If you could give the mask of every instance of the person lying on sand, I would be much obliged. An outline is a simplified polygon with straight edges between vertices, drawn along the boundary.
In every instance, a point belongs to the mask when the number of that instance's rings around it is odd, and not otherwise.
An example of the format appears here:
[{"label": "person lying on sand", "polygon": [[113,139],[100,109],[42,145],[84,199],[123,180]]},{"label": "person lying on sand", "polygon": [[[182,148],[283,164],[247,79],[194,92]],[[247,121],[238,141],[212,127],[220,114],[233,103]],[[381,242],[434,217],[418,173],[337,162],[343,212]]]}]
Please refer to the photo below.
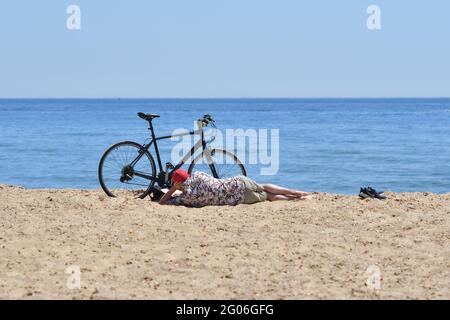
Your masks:
[{"label": "person lying on sand", "polygon": [[259,184],[245,176],[238,176],[222,180],[213,177],[203,172],[194,172],[191,177],[185,170],[179,169],[173,172],[172,177],[173,185],[159,201],[159,204],[182,205],[194,207],[201,207],[211,205],[227,205],[250,204],[266,201],[287,200],[301,199],[307,196],[307,192],[285,188],[272,184]]}]

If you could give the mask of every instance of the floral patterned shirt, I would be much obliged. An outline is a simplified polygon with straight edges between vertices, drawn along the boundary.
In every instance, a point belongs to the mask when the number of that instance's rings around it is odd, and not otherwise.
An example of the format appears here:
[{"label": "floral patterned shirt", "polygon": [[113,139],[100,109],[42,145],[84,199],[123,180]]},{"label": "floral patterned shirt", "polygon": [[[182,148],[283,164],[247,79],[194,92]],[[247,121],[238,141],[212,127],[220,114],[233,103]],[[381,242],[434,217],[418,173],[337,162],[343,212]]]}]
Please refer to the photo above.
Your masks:
[{"label": "floral patterned shirt", "polygon": [[244,194],[245,186],[243,181],[238,176],[222,180],[213,177],[203,172],[194,172],[183,184],[182,194],[169,200],[169,204],[178,205],[182,205],[194,207],[201,207],[211,205],[236,205],[244,202]]}]

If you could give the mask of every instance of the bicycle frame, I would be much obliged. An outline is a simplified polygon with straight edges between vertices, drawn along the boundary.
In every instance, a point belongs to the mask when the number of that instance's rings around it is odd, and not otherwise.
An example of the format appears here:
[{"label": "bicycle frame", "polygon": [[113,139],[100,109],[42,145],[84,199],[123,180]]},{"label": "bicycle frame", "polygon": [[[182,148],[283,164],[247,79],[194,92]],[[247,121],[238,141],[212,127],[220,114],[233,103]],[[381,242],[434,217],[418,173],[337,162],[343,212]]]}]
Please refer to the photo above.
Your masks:
[{"label": "bicycle frame", "polygon": [[[203,123],[200,119],[197,122],[198,129],[193,131],[178,134],[159,137],[156,137],[151,119],[149,122],[149,129],[151,133],[151,141],[147,144],[143,145],[143,149],[139,151],[139,155],[129,164],[132,168],[150,148],[153,144],[156,155],[159,172],[155,177],[137,172],[135,172],[135,175],[149,180],[156,181],[160,179],[159,175],[163,172],[165,173],[164,183],[167,183],[168,177],[173,171],[178,169],[184,165],[188,159],[193,157],[197,150],[202,149],[200,156],[205,155],[214,177],[219,177],[211,157],[211,149],[204,139]],[[164,172],[158,146],[158,141],[161,140],[170,139],[176,137],[192,135],[196,135],[199,134],[200,138],[186,155],[185,154],[178,164],[173,167],[170,172],[168,171]]]}]

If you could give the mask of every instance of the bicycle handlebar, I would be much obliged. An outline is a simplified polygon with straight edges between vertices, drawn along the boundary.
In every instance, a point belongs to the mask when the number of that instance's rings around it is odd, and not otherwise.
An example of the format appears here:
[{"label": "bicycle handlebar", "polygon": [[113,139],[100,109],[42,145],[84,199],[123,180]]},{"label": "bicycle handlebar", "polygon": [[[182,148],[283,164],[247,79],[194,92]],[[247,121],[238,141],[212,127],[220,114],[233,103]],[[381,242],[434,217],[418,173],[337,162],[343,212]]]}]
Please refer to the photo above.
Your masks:
[{"label": "bicycle handlebar", "polygon": [[201,121],[204,126],[206,126],[211,123],[214,124],[215,122],[211,115],[207,114],[203,116],[204,117],[200,119],[197,121]]}]

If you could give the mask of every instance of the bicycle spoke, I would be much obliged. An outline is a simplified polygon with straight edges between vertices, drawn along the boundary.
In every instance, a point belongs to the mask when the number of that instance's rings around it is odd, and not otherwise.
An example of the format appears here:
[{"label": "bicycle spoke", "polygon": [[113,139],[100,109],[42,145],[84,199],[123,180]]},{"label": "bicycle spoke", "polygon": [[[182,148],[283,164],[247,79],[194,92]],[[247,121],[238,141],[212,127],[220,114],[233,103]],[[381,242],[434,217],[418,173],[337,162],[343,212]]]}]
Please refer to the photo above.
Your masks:
[{"label": "bicycle spoke", "polygon": [[119,160],[118,162],[116,155],[113,153],[111,153],[111,157],[106,160],[110,161],[108,160],[113,161],[114,161],[118,167],[121,167],[121,164]]},{"label": "bicycle spoke", "polygon": [[[234,156],[223,151],[218,150],[215,154],[211,156],[214,167],[217,174],[220,179],[224,179],[239,175],[244,175],[245,172]],[[193,166],[192,172],[199,171],[205,172],[212,175],[212,170],[207,161],[206,157],[205,157]]]},{"label": "bicycle spoke", "polygon": [[[138,157],[141,147],[131,143],[125,143],[116,146],[108,152],[103,160],[101,171],[101,175],[104,186],[111,192],[114,194],[117,190],[130,191],[134,193],[144,192],[155,181],[141,176],[146,176],[150,177],[154,176],[153,167],[152,163],[148,155],[144,154],[135,165],[132,169],[130,166],[131,162]],[[136,175],[136,171],[140,176]]]}]

